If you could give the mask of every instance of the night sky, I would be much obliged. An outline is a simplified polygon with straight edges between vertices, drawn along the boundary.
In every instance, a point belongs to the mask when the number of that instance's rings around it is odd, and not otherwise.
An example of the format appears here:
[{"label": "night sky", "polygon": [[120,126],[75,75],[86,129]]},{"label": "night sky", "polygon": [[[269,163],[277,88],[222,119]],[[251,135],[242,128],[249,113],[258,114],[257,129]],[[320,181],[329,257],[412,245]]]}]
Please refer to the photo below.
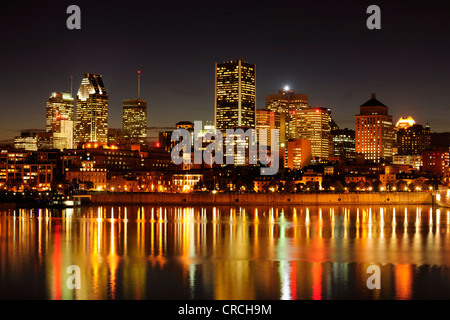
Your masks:
[{"label": "night sky", "polygon": [[[395,122],[401,116],[411,116],[420,124],[430,123],[432,131],[450,131],[450,4],[444,1],[239,1],[61,1],[1,1],[0,20],[1,45],[0,56],[0,104],[2,112],[0,119],[0,141],[12,139],[22,129],[45,129],[45,104],[51,91],[70,91],[70,75],[74,76],[74,92],[78,91],[83,74],[89,72],[102,74],[109,97],[109,128],[121,128],[122,100],[137,98],[137,70],[142,70],[141,97],[148,100],[149,135],[153,136],[181,120],[214,120],[214,63],[241,58],[256,65],[257,107],[264,108],[266,96],[288,85],[298,93],[307,93],[310,105],[331,108],[333,118],[340,127],[354,128],[354,115],[359,112],[359,106],[368,100],[372,91],[387,106]],[[381,30],[370,30],[366,28],[367,8],[371,3],[381,7]],[[73,3],[81,7],[81,30],[68,30],[66,8]]]}]

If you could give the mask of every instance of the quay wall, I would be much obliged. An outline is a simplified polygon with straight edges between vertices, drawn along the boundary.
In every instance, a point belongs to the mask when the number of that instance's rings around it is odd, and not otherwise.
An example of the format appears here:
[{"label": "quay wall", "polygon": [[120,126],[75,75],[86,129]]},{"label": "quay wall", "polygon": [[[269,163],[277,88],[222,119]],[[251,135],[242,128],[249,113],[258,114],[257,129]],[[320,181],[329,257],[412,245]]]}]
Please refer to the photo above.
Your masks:
[{"label": "quay wall", "polygon": [[374,205],[378,204],[391,205],[433,205],[432,195],[427,192],[400,192],[388,193],[384,192],[380,193],[350,193],[344,194],[308,193],[300,194],[276,193],[258,194],[252,193],[230,194],[223,194],[189,193],[185,194],[175,193],[133,193],[109,193],[105,194],[101,193],[90,195],[91,204],[96,205],[121,204],[178,205],[288,205],[294,205],[305,204],[314,205],[318,204],[325,205],[348,205],[369,204]]}]

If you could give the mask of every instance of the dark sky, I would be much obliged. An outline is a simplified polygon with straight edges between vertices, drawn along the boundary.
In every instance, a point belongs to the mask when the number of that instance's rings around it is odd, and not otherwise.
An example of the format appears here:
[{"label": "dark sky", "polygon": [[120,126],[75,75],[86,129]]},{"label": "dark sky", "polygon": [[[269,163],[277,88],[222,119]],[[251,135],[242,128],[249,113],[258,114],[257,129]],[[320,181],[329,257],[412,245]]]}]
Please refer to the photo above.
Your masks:
[{"label": "dark sky", "polygon": [[[257,83],[257,108],[263,108],[265,96],[287,85],[299,93],[308,94],[309,105],[331,107],[333,117],[340,127],[354,128],[354,115],[359,112],[359,106],[370,98],[372,91],[387,106],[395,121],[401,116],[411,115],[420,124],[430,123],[432,131],[450,131],[450,3],[445,1],[234,1],[135,1],[66,1],[1,1],[0,16],[1,49],[0,54],[0,105],[2,112],[0,119],[0,140],[11,139],[20,129],[45,128],[45,104],[51,91],[69,91],[70,75],[74,75],[74,92],[78,91],[83,74],[89,72],[102,74],[109,97],[109,127],[121,127],[122,100],[137,97],[137,69],[142,70],[141,96],[149,101],[149,127],[155,127],[151,135],[182,120],[214,120],[214,63],[241,58],[256,65]],[[81,30],[67,30],[66,25],[66,7],[75,3],[81,7]],[[372,3],[381,7],[381,30],[368,30],[366,9]]]}]

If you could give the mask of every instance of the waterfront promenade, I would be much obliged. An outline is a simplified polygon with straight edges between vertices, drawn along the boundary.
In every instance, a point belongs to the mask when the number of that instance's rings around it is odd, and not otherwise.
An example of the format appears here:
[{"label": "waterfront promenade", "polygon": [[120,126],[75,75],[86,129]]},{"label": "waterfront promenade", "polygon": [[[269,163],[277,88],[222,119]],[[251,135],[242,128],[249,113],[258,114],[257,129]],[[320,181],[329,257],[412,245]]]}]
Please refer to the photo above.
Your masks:
[{"label": "waterfront promenade", "polygon": [[203,205],[273,205],[293,205],[306,204],[310,205],[321,204],[344,205],[372,204],[399,205],[433,205],[432,195],[428,192],[403,192],[339,193],[267,193],[263,194],[249,193],[231,193],[233,194],[221,193],[214,194],[208,193],[189,193],[185,194],[177,193],[133,193],[105,193],[92,194],[90,198],[92,205],[110,205],[127,204],[178,205],[182,204]]}]

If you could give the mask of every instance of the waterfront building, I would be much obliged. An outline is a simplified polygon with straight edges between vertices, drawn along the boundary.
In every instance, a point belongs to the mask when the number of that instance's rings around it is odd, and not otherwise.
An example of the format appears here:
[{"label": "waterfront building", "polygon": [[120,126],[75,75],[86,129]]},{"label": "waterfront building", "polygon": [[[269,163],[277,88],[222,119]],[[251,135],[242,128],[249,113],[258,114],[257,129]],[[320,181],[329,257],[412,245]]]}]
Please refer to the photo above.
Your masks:
[{"label": "waterfront building", "polygon": [[105,87],[103,83],[102,76],[97,74],[86,73],[83,78],[77,95],[76,106],[75,142],[76,144],[89,142],[108,143],[108,96]]},{"label": "waterfront building", "polygon": [[[21,152],[17,150],[2,150],[0,153],[0,187],[5,187],[8,189],[13,189],[17,191],[22,190],[33,190],[42,191],[49,190],[53,179],[53,172],[55,165],[47,159],[41,159],[36,153],[32,157],[32,152]],[[40,161],[42,160],[46,160],[47,162]]]},{"label": "waterfront building", "polygon": [[243,127],[255,128],[256,98],[256,80],[255,65],[241,60],[235,60],[216,64],[215,65],[215,128],[222,131],[238,126]]},{"label": "waterfront building", "polygon": [[296,122],[296,117],[297,111],[307,106],[308,100],[307,95],[303,94],[296,94],[295,91],[287,87],[279,90],[278,93],[272,94],[266,97],[266,109],[279,113],[284,125],[280,129],[280,144],[290,139],[297,138],[297,128],[298,122]]},{"label": "waterfront building", "polygon": [[306,139],[311,141],[311,156],[317,160],[326,159],[332,155],[332,138],[330,133],[331,111],[329,108],[317,107],[304,107],[304,108],[297,110],[295,119],[296,123],[296,129],[297,131],[296,138],[301,139]]},{"label": "waterfront building", "polygon": [[95,190],[99,191],[106,190],[107,186],[107,169],[104,167],[96,165],[94,160],[90,157],[90,153],[88,152],[82,156],[81,163],[81,167],[69,167],[65,169],[65,174],[66,180],[71,181],[76,180],[80,186],[80,190]]},{"label": "waterfront building", "polygon": [[392,117],[388,113],[388,107],[376,99],[376,95],[372,94],[371,99],[360,106],[360,113],[355,116],[355,152],[363,154],[365,159],[377,163],[384,161],[392,162],[394,138],[394,130],[392,121]]}]

